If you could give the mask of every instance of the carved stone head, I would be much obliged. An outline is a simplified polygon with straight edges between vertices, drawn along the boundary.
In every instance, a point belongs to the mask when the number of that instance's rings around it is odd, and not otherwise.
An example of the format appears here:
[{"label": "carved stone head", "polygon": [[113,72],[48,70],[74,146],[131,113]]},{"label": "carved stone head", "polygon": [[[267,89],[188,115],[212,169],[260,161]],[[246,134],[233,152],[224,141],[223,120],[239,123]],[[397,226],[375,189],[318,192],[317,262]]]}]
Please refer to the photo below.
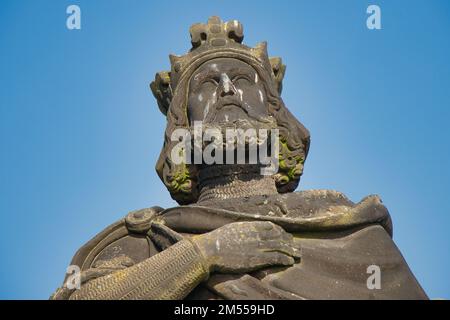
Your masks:
[{"label": "carved stone head", "polygon": [[288,111],[281,98],[282,82],[286,67],[279,58],[268,58],[266,43],[260,43],[254,49],[243,45],[243,26],[235,20],[224,23],[217,17],[210,17],[207,24],[194,24],[190,29],[192,48],[185,56],[170,55],[171,72],[158,72],[150,86],[162,113],[168,117],[164,144],[156,168],[158,174],[175,200],[181,204],[195,203],[198,198],[198,164],[176,164],[171,158],[171,151],[175,143],[171,138],[173,131],[181,128],[190,129],[195,121],[222,128],[230,126],[242,128],[278,128],[280,137],[279,152],[279,168],[275,176],[278,193],[291,192],[297,187],[303,171],[303,165],[308,153],[310,138],[308,130]]}]

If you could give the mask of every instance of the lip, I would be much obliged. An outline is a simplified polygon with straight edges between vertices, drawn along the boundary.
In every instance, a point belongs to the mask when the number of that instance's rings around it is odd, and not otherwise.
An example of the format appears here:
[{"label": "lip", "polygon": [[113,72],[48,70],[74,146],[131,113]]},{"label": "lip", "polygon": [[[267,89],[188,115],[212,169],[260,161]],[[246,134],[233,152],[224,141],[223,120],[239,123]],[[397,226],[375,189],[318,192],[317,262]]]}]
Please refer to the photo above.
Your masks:
[{"label": "lip", "polygon": [[231,103],[226,103],[222,105],[222,109],[223,107],[232,106],[239,107],[241,106],[236,103],[230,102]]},{"label": "lip", "polygon": [[229,106],[241,107],[241,106],[235,103],[231,102],[229,103],[222,104],[216,109],[220,109],[224,107]]}]

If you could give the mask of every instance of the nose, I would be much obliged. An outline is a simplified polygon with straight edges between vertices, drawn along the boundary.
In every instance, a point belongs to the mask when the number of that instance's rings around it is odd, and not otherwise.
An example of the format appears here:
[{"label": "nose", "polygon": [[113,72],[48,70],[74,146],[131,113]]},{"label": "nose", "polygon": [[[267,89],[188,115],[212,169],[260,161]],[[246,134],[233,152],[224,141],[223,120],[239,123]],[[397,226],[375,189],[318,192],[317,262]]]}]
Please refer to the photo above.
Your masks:
[{"label": "nose", "polygon": [[220,77],[219,88],[219,95],[222,97],[229,95],[232,95],[236,94],[237,91],[231,80],[229,78],[227,74],[226,73],[222,73]]}]

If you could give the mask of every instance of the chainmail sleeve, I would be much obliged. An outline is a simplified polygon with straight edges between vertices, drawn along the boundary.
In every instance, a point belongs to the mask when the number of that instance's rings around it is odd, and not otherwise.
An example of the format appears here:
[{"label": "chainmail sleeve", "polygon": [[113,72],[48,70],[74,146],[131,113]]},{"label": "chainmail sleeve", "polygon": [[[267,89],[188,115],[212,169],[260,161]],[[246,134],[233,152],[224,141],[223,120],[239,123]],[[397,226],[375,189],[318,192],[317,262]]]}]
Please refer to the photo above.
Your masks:
[{"label": "chainmail sleeve", "polygon": [[80,300],[84,299],[88,300],[149,299],[182,299],[186,296],[200,283],[209,277],[209,271],[204,258],[196,245],[189,239],[184,239],[175,244],[163,251],[135,265],[113,273],[90,281],[83,285],[70,296],[71,300]]}]

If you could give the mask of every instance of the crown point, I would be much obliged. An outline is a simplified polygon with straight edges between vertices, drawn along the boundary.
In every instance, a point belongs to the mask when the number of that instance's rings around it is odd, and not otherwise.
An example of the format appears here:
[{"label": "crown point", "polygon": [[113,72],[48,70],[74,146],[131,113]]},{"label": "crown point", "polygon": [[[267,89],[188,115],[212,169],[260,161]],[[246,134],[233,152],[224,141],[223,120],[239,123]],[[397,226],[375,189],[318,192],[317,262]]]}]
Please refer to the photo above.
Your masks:
[{"label": "crown point", "polygon": [[257,50],[267,50],[267,43],[268,42],[265,41],[257,43],[254,49]]},{"label": "crown point", "polygon": [[264,41],[259,43],[252,49],[257,55],[261,57],[262,56],[266,56],[268,55],[267,48],[267,42]]},{"label": "crown point", "polygon": [[225,30],[227,34],[228,37],[238,43],[242,43],[244,37],[242,24],[237,20],[230,20],[232,21],[228,21],[225,25]]},{"label": "crown point", "polygon": [[212,25],[217,24],[221,24],[222,22],[221,18],[218,16],[210,16],[207,23]]},{"label": "crown point", "polygon": [[175,72],[178,72],[180,70],[181,66],[181,61],[180,63],[181,57],[176,55],[170,54],[169,56],[170,62],[173,67]]}]

